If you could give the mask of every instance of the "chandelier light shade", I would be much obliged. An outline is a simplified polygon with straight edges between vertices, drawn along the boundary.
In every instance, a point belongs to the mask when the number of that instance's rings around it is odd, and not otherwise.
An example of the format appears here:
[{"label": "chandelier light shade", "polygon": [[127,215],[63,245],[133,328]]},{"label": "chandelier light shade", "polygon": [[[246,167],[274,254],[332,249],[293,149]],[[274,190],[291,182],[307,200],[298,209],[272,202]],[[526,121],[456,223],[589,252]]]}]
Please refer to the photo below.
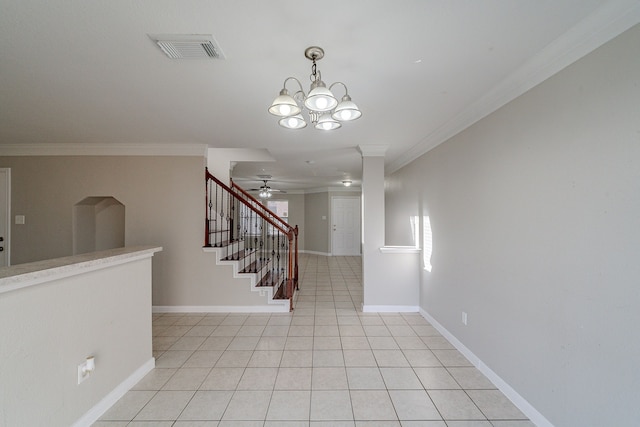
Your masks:
[{"label": "chandelier light shade", "polygon": [[304,100],[304,104],[306,108],[312,111],[323,112],[327,112],[332,110],[337,106],[338,102],[331,92],[320,79],[312,84],[312,89]]},{"label": "chandelier light shade", "polygon": [[[322,48],[315,46],[305,49],[305,57],[312,61],[312,72],[310,76],[311,84],[308,94],[306,94],[299,80],[293,77],[288,77],[285,81],[279,95],[267,110],[272,114],[280,117],[279,124],[287,129],[300,129],[307,126],[307,122],[301,113],[304,107],[308,112],[309,120],[318,130],[332,130],[340,128],[343,122],[354,120],[361,117],[362,113],[349,95],[346,85],[341,82],[336,82],[327,88],[326,84],[322,81],[320,72],[317,68],[316,62],[323,58],[324,52]],[[345,93],[339,102],[332,91],[332,87],[340,84],[344,89]],[[289,81],[295,81],[300,88],[291,96],[286,87]]]},{"label": "chandelier light shade", "polygon": [[360,117],[362,113],[358,108],[355,103],[352,102],[349,95],[345,95],[335,109],[332,115],[333,118],[340,121],[345,121],[354,120]]},{"label": "chandelier light shade", "polygon": [[343,125],[339,121],[333,118],[329,113],[324,113],[326,114],[321,115],[315,126],[316,129],[325,130],[332,130],[340,128]]},{"label": "chandelier light shade", "polygon": [[307,126],[307,124],[301,114],[296,114],[298,115],[292,116],[284,117],[280,119],[279,124],[285,128],[294,129],[299,129],[303,128]]},{"label": "chandelier light shade", "polygon": [[282,89],[279,96],[276,98],[269,109],[269,112],[273,114],[278,116],[285,117],[296,115],[300,113],[301,109],[296,102],[293,97],[289,95],[286,89]]}]

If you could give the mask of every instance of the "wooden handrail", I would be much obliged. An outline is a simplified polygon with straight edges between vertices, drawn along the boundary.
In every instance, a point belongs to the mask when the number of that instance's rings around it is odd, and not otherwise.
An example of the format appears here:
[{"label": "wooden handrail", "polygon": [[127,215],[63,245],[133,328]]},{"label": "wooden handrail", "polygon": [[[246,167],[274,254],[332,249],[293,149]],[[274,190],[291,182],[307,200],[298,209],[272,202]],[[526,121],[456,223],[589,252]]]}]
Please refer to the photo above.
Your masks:
[{"label": "wooden handrail", "polygon": [[[237,192],[219,180],[208,171],[208,169],[205,169],[206,174],[206,178],[213,180],[215,183],[231,194],[232,194],[243,204],[251,209],[252,208],[251,204],[237,194]],[[288,236],[294,236],[294,231],[289,229],[292,228],[287,224],[287,229],[284,229],[281,225],[277,223],[262,212],[255,209],[253,209],[256,213],[268,223],[276,228],[284,234]]]},{"label": "wooden handrail", "polygon": [[266,207],[263,203],[258,200],[252,195],[238,185],[231,179],[231,188],[238,190],[242,194],[260,206],[260,208],[266,211],[271,215],[284,226],[290,229],[293,233],[294,228],[283,220],[275,213]]},{"label": "wooden handrail", "polygon": [[[250,221],[261,220],[262,224],[258,227],[258,223],[253,223],[260,233],[266,233],[259,241],[257,235],[251,233],[252,238],[249,247],[254,249],[249,256],[255,257],[243,268],[253,269],[257,272],[256,267],[260,265],[263,260],[269,260],[270,255],[263,253],[263,243],[268,246],[268,240],[262,240],[266,235],[271,236],[271,245],[270,254],[277,255],[277,271],[286,274],[285,281],[281,283],[283,293],[290,303],[290,310],[293,310],[293,300],[294,292],[299,289],[298,282],[298,240],[299,228],[290,225],[246,191],[231,181],[231,186],[227,185],[213,175],[205,167],[205,247],[219,247],[238,240],[245,240],[248,228],[246,224],[242,233],[238,224],[238,236],[234,235],[234,221]],[[246,207],[249,217],[244,214],[237,218],[235,212],[242,212]],[[286,260],[286,266],[280,267],[280,259]],[[216,224],[223,224],[226,220],[226,228],[219,228]],[[280,258],[280,250],[286,251],[285,257]],[[258,242],[262,256],[256,250]],[[222,201],[222,207],[220,207],[218,200]],[[278,248],[276,253],[276,235]],[[281,237],[285,239],[280,245]],[[212,243],[212,233],[215,237]],[[252,214],[255,219],[250,220]],[[288,247],[284,244],[288,240]],[[243,206],[242,210],[237,208]]]}]

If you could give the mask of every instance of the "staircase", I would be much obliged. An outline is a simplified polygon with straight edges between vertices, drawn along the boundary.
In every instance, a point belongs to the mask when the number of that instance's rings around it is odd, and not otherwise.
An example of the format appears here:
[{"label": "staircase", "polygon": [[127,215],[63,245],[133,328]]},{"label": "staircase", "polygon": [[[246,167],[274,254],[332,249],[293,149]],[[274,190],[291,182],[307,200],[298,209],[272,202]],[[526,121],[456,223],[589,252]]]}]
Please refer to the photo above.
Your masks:
[{"label": "staircase", "polygon": [[242,277],[249,278],[251,282],[251,289],[267,296],[269,304],[282,304],[288,302],[289,310],[293,310],[293,296],[298,287],[298,251],[297,244],[298,228],[290,226],[251,195],[234,183],[229,187],[205,170],[206,190],[205,251],[216,253],[216,264],[232,264],[234,277]]}]

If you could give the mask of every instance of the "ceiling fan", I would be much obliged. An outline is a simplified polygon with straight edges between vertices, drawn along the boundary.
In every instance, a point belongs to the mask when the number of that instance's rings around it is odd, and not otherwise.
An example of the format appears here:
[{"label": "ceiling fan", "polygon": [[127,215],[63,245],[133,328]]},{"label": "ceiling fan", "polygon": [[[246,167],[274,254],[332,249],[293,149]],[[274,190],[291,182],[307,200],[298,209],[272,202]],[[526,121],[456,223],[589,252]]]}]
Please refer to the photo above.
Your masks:
[{"label": "ceiling fan", "polygon": [[271,178],[271,176],[262,175],[258,177],[263,181],[264,185],[263,185],[258,188],[252,188],[247,191],[254,192],[258,192],[258,196],[263,199],[272,197],[272,193],[286,193],[286,191],[272,188],[268,185],[268,182]]}]

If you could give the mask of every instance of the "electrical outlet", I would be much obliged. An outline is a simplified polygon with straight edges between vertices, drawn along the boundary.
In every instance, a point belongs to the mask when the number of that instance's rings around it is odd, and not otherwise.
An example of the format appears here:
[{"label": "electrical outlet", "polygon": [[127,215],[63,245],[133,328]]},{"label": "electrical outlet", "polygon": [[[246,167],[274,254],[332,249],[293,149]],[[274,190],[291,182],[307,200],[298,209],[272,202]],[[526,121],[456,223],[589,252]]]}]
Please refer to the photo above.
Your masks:
[{"label": "electrical outlet", "polygon": [[462,314],[461,320],[462,320],[463,325],[467,326],[468,318],[467,313],[463,311]]}]

